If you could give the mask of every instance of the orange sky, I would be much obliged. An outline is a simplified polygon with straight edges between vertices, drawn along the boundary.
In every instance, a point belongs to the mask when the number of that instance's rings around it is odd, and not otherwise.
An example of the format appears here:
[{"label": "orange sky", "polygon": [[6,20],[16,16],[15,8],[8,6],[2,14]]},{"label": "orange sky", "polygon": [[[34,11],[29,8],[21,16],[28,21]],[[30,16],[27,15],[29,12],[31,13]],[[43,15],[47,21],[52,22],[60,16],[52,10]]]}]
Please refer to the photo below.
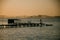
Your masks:
[{"label": "orange sky", "polygon": [[59,15],[58,12],[58,4],[56,3],[59,3],[55,1],[57,0],[2,0],[2,2],[0,2],[0,9],[1,7],[0,12],[1,10],[0,14],[10,16],[24,16],[29,15],[27,16],[34,15],[40,15],[38,14],[44,15],[55,16]]}]

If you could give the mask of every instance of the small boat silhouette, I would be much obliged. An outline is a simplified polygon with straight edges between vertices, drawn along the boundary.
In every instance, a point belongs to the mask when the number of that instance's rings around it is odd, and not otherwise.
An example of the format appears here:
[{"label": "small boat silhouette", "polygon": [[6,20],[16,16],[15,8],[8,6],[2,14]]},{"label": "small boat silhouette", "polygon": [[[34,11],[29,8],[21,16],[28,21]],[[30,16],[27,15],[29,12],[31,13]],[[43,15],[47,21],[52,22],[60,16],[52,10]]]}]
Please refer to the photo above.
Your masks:
[{"label": "small boat silhouette", "polygon": [[46,26],[53,26],[53,24],[46,24]]}]

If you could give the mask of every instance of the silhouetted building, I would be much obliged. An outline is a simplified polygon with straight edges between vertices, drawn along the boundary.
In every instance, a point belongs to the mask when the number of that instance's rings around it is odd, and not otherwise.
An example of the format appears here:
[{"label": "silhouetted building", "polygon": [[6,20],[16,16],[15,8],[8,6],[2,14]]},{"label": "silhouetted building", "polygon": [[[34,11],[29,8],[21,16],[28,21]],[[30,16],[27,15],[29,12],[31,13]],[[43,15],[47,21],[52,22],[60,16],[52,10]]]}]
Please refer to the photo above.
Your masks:
[{"label": "silhouetted building", "polygon": [[8,19],[8,24],[10,24],[14,23],[14,19]]}]

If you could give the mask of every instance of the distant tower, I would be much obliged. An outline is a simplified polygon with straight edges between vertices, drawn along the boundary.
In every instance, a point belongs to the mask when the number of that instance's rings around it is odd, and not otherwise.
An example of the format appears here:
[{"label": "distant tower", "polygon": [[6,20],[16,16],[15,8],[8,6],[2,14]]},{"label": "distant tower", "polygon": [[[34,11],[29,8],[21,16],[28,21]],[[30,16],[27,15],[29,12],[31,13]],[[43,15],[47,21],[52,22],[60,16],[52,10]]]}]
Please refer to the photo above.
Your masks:
[{"label": "distant tower", "polygon": [[42,19],[40,19],[40,26],[41,28],[43,24],[42,23]]}]

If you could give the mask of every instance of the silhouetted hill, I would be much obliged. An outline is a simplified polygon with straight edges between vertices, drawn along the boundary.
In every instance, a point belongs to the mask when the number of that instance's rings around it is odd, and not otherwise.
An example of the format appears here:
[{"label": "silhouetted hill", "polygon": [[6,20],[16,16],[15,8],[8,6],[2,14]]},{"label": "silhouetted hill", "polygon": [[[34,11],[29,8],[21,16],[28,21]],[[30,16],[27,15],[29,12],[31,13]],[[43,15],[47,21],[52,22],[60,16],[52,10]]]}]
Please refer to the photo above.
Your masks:
[{"label": "silhouetted hill", "polygon": [[6,18],[8,16],[2,15],[0,15],[0,18]]},{"label": "silhouetted hill", "polygon": [[51,16],[43,15],[39,15],[27,16],[18,16],[12,17],[14,16],[10,17],[12,16],[9,17],[4,15],[0,15],[0,18],[60,18],[60,16]]},{"label": "silhouetted hill", "polygon": [[60,18],[60,16],[54,16],[54,18]]},{"label": "silhouetted hill", "polygon": [[39,15],[35,16],[30,16],[27,18],[52,18],[52,16],[42,15]]},{"label": "silhouetted hill", "polygon": [[10,16],[0,15],[0,18],[15,18],[17,17]]}]

